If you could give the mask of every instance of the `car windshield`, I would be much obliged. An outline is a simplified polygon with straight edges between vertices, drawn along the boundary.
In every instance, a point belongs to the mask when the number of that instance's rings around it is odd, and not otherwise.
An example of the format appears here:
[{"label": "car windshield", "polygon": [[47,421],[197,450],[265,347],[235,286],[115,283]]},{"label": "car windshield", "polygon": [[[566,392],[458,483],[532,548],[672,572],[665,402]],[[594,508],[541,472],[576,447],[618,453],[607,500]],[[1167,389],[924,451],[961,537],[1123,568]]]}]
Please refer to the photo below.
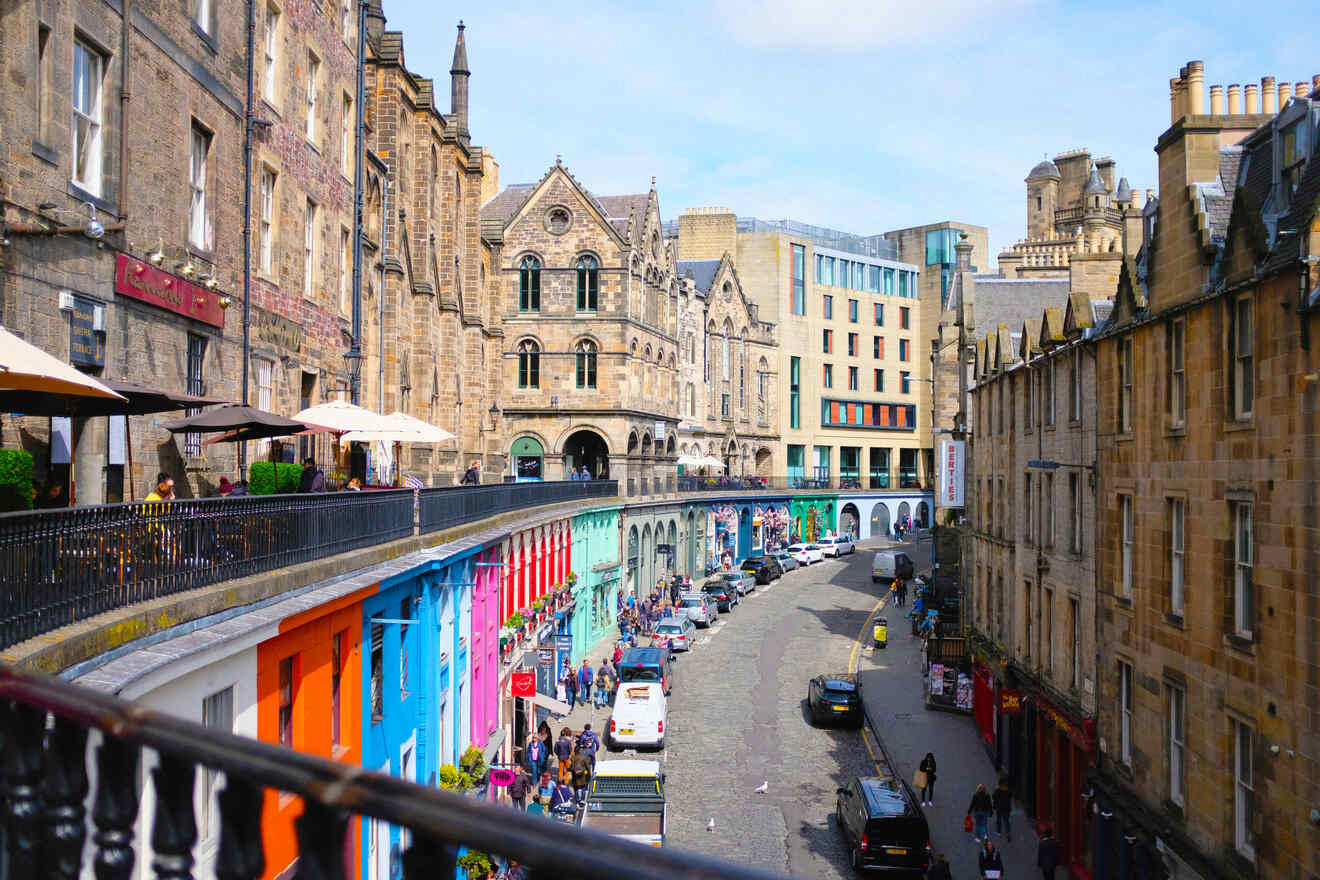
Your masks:
[{"label": "car windshield", "polygon": [[623,666],[620,671],[620,681],[625,682],[657,682],[661,680],[659,669],[653,666]]},{"label": "car windshield", "polygon": [[680,603],[682,607],[698,607],[703,604],[703,600],[693,597],[689,598],[683,598]]},{"label": "car windshield", "polygon": [[726,580],[740,580],[743,578],[743,574],[740,572],[730,572],[723,575],[722,574],[722,578]]},{"label": "car windshield", "polygon": [[672,624],[670,625],[661,625],[657,627],[656,632],[661,634],[670,635],[679,635],[683,632],[681,626]]}]

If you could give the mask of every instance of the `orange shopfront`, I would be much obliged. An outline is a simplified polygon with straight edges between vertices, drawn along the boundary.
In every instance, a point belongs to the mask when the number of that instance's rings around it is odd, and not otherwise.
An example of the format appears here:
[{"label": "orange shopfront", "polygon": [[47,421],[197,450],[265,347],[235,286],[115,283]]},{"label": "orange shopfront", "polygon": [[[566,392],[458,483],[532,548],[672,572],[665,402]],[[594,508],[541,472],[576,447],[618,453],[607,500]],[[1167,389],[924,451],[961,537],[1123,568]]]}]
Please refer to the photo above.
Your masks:
[{"label": "orange shopfront", "polygon": [[1038,834],[1047,826],[1053,828],[1061,850],[1060,865],[1067,870],[1066,876],[1078,880],[1091,880],[1091,829],[1087,822],[1086,778],[1094,762],[1095,746],[1095,727],[1092,719],[1079,719],[1057,707],[1037,693],[1031,696],[1035,706],[1035,821]]}]

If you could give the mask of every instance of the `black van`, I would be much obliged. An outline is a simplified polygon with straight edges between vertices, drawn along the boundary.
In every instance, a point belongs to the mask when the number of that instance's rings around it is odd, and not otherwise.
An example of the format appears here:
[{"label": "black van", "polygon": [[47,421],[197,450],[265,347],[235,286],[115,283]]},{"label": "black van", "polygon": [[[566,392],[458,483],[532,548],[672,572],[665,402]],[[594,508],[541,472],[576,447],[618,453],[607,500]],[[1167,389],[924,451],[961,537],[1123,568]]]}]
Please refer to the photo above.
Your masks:
[{"label": "black van", "polygon": [[851,865],[858,871],[870,870],[917,878],[928,869],[930,862],[930,836],[927,822],[911,789],[900,779],[893,777],[856,777],[843,788],[837,789],[836,818],[850,851]]},{"label": "black van", "polygon": [[662,684],[666,696],[671,692],[673,684],[674,655],[668,647],[639,647],[627,650],[618,664],[618,676],[621,684],[632,682],[657,682]]}]

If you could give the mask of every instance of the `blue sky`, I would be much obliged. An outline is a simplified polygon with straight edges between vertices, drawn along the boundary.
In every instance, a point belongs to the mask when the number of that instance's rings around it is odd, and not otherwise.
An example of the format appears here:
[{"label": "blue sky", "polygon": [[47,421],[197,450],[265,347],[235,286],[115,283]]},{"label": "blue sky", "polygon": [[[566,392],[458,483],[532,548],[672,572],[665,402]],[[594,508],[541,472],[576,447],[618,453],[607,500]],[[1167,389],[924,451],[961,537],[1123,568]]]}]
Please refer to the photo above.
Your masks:
[{"label": "blue sky", "polygon": [[1320,60],[1306,45],[1313,9],[1301,3],[1275,2],[1266,7],[1181,2],[1090,4],[1021,0],[991,3],[866,1],[714,0],[704,3],[494,3],[450,9],[429,0],[384,0],[388,29],[403,31],[407,67],[435,79],[442,112],[448,110],[447,82],[457,19],[465,19],[471,75],[471,132],[501,162],[500,185],[538,180],[558,153],[582,183],[599,195],[644,191],[655,174],[665,220],[689,207],[718,205],[765,219],[788,218],[865,234],[947,219],[989,226],[993,254],[1024,235],[1024,176],[1041,157],[1080,147],[1114,158],[1135,189],[1156,187],[1155,141],[1169,121],[1168,82],[1189,59],[1205,60],[1206,85],[1257,82],[1264,74],[1297,83],[1320,71]]}]

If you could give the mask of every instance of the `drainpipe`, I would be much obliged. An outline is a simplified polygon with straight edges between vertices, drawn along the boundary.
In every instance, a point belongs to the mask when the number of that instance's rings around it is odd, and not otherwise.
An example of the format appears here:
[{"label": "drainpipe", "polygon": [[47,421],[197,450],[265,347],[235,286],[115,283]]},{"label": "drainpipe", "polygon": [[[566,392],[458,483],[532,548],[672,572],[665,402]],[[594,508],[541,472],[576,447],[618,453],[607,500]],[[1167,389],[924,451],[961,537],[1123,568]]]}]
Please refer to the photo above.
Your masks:
[{"label": "drainpipe", "polygon": [[362,224],[365,140],[364,133],[365,68],[367,0],[358,0],[358,38],[356,58],[355,159],[354,189],[352,309],[352,340],[349,355],[351,359],[350,392],[351,403],[361,405],[362,315]]},{"label": "drainpipe", "polygon": [[132,0],[123,0],[122,9],[121,50],[120,128],[119,135],[119,178],[118,219],[122,225],[128,218],[128,191],[127,179],[128,163],[128,125],[131,94],[130,79],[131,57],[131,37],[133,8]]},{"label": "drainpipe", "polygon": [[389,187],[388,166],[382,161],[380,221],[380,251],[378,293],[379,323],[379,365],[379,412],[385,414],[385,362],[384,355],[385,333],[385,292],[386,270],[385,266],[388,236],[387,227],[387,208]]},{"label": "drainpipe", "polygon": [[[249,395],[251,299],[251,165],[254,118],[253,108],[254,90],[255,0],[248,0],[245,127],[243,148],[244,158],[243,236],[243,297],[242,330],[241,399],[243,405],[248,405]],[[243,481],[246,477],[247,451],[246,440],[239,443],[239,478]]]}]

